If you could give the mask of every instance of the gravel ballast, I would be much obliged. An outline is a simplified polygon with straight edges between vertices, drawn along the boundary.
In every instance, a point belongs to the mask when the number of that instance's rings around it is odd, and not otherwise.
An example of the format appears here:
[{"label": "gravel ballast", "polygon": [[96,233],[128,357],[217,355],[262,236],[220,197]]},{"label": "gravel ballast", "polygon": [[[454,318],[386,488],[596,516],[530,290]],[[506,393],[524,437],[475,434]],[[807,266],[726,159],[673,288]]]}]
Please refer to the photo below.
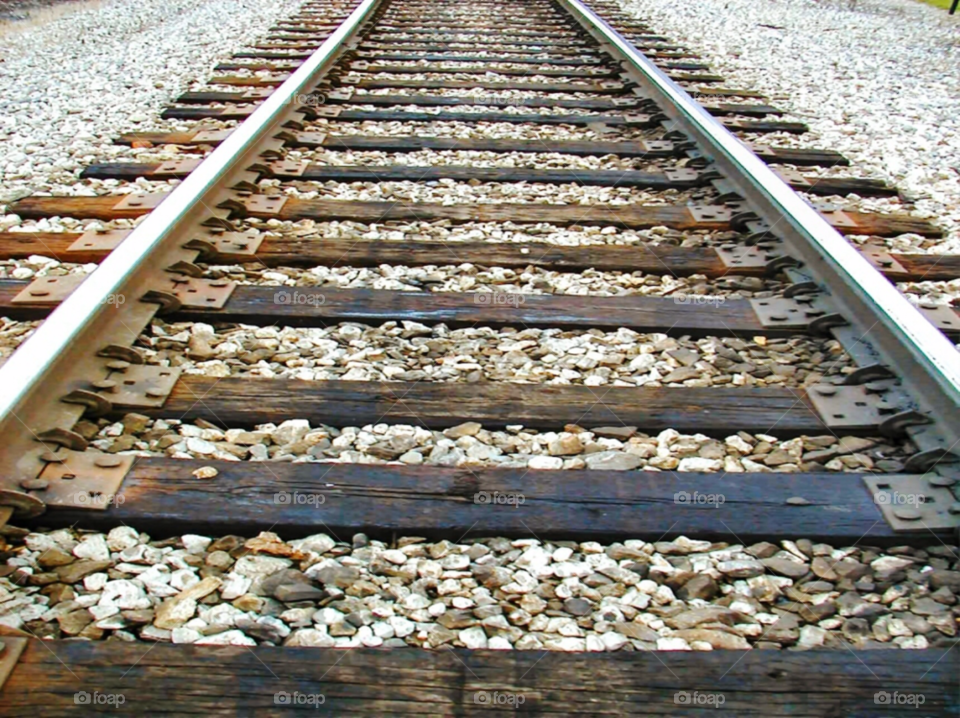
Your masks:
[{"label": "gravel ballast", "polygon": [[301,3],[291,0],[209,0],[198,2],[184,0],[129,2],[110,0],[95,7],[76,11],[45,24],[5,36],[0,65],[0,205],[36,191],[61,191],[78,183],[75,172],[96,161],[106,161],[127,149],[111,143],[118,132],[144,130],[161,109],[198,77],[207,79],[214,64],[267,30],[277,18],[291,13]]},{"label": "gravel ballast", "polygon": [[[454,543],[403,535],[389,543],[330,532],[288,541],[274,534],[149,536],[135,527],[117,526],[105,534],[62,529],[0,536],[0,626],[43,638],[238,646],[389,647],[578,651],[927,648],[955,646],[960,614],[960,550],[941,543],[895,547],[835,546],[803,539],[745,546],[687,539],[616,542],[461,537]],[[620,331],[428,326],[410,322],[304,328],[157,322],[137,342],[148,362],[179,366],[188,374],[319,381],[512,382],[650,387],[743,386],[801,387],[850,372],[850,363],[836,342],[803,336],[780,340],[676,337]],[[171,190],[175,182],[79,182],[75,173],[90,163],[180,154],[172,149],[113,146],[117,133],[192,126],[158,119],[159,108],[212,74],[211,67],[300,4],[282,0],[214,0],[129,6],[110,0],[99,9],[86,10],[15,37],[0,77],[0,229],[77,231],[95,224],[64,218],[25,222],[3,214],[3,203],[36,192],[71,196]],[[708,472],[901,472],[911,447],[872,437],[747,434],[711,437],[668,430],[650,436],[632,427],[565,426],[563,431],[541,432],[512,423],[498,431],[471,421],[439,432],[408,425],[330,426],[292,416],[283,423],[236,427],[127,413],[120,421],[84,419],[74,427],[97,451],[198,461],[197,481],[216,478],[215,461],[379,464],[412,467]],[[875,58],[852,47],[809,54],[805,2],[794,8],[747,7],[746,0],[679,9],[663,0],[634,0],[654,26],[698,47],[676,16],[694,15],[704,54],[726,54],[727,30],[743,54],[716,64],[736,85],[757,87],[817,129],[801,143],[839,149],[856,162],[851,174],[886,177],[919,198],[914,211],[957,227],[957,192],[933,165],[948,157],[947,175],[960,165],[947,117],[957,100],[922,100],[921,84],[956,95],[956,80],[925,70],[870,97],[871,84],[842,93],[822,75],[876,71]],[[732,276],[714,280],[613,272],[481,267],[452,262],[422,267],[208,267],[205,272],[259,285],[465,292],[495,290],[531,294],[752,297],[781,288],[776,280]],[[620,188],[430,182],[284,183],[264,179],[261,189],[294,197],[458,203],[604,204],[674,203],[713,198],[713,190],[657,193]],[[429,237],[517,242],[535,236],[545,244],[711,244],[716,233],[476,225],[449,228],[441,222],[386,226],[257,220],[248,225],[295,236],[361,236],[370,241]],[[555,157],[541,154],[301,152],[298,156],[336,164],[420,164],[642,169],[641,160]],[[503,124],[379,122],[360,125],[322,121],[310,126],[345,134],[611,139],[589,127],[528,127]],[[0,277],[22,279],[94,268],[34,257],[0,263]],[[876,25],[889,22],[896,0],[862,2],[856,11],[816,8],[844,29],[864,14]],[[885,57],[885,78],[910,70],[938,40],[931,31],[897,62]],[[37,324],[4,320],[0,327],[0,362]],[[886,142],[886,133],[906,133],[905,124],[888,116],[894,107],[922,108],[903,147]],[[788,14],[783,44],[758,32],[757,16]],[[840,116],[819,97],[828,93],[851,103]],[[809,91],[796,90],[799,62],[808,63]],[[923,34],[912,25],[870,43]],[[918,154],[919,169],[899,158],[905,147]],[[771,51],[791,47],[793,31],[798,60]],[[615,138],[644,137],[647,131],[624,129]],[[935,68],[956,61],[939,48]]]},{"label": "gravel ballast", "polygon": [[[624,0],[624,10],[648,23],[653,29],[701,55],[726,81],[724,85],[764,92],[773,103],[810,126],[810,132],[791,141],[796,146],[825,148],[842,152],[853,163],[841,174],[882,178],[914,199],[913,215],[933,219],[950,234],[934,251],[960,252],[960,134],[956,120],[960,113],[960,47],[956,39],[956,21],[945,12],[912,0],[799,1],[713,0],[678,4],[669,0]],[[786,144],[791,138],[777,138],[774,144]]]},{"label": "gravel ballast", "polygon": [[0,624],[38,637],[182,643],[202,645],[431,648],[446,646],[508,650],[598,651],[829,648],[846,649],[951,647],[956,641],[960,576],[957,547],[938,544],[924,548],[836,547],[803,539],[745,546],[686,539],[649,543],[635,539],[611,544],[496,538],[434,543],[408,536],[388,545],[357,533],[348,544],[322,533],[287,543],[271,532],[254,537],[185,535],[159,541],[124,525],[105,534],[64,530],[26,535],[24,545],[2,545],[7,565],[0,565]]}]

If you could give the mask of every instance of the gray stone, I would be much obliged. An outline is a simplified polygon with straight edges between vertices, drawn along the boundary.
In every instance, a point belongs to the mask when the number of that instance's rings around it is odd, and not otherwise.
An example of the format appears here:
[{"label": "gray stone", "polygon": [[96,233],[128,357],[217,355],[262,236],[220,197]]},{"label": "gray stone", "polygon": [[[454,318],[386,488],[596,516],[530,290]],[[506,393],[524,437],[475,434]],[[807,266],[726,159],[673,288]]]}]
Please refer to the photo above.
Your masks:
[{"label": "gray stone", "polygon": [[643,464],[643,459],[635,455],[617,451],[604,451],[586,455],[583,459],[590,470],[630,470],[635,469]]},{"label": "gray stone", "polygon": [[313,573],[314,578],[325,586],[333,586],[344,589],[349,587],[360,578],[359,572],[355,569],[339,565],[328,565]]},{"label": "gray stone", "polygon": [[936,590],[944,587],[950,590],[954,595],[960,592],[960,571],[950,571],[939,569],[934,569],[927,574],[929,584],[931,589]]},{"label": "gray stone", "polygon": [[787,577],[796,579],[805,576],[809,571],[809,566],[798,561],[782,558],[765,558],[760,561],[765,567],[776,573]]},{"label": "gray stone", "polygon": [[717,606],[709,606],[704,608],[691,609],[663,619],[668,626],[675,629],[689,629],[704,623],[722,623],[730,626],[734,624],[736,613],[728,608]]},{"label": "gray stone", "polygon": [[644,624],[632,622],[617,622],[613,624],[615,630],[619,633],[626,636],[631,639],[655,643],[659,637],[658,633]]},{"label": "gray stone", "polygon": [[922,616],[928,616],[942,613],[946,611],[947,607],[928,597],[911,600],[911,611],[915,614]]},{"label": "gray stone", "polygon": [[592,607],[589,602],[581,598],[569,598],[564,601],[563,605],[566,612],[575,616],[584,616],[589,615],[592,611]]},{"label": "gray stone", "polygon": [[607,426],[603,427],[598,427],[591,430],[596,436],[603,438],[610,438],[625,441],[636,434],[638,428],[634,426],[626,426],[620,427]]},{"label": "gray stone", "polygon": [[701,641],[708,643],[715,649],[736,650],[750,650],[750,645],[746,639],[738,635],[721,630],[695,628],[676,631],[673,636],[682,638],[688,642]]},{"label": "gray stone", "polygon": [[740,560],[721,561],[717,566],[717,570],[726,575],[736,579],[744,579],[749,578],[763,574],[765,569],[764,565],[758,561],[750,559],[738,559]]},{"label": "gray stone", "polygon": [[761,560],[771,557],[779,551],[778,547],[771,543],[767,542],[761,542],[750,546],[745,549],[745,552]]},{"label": "gray stone", "polygon": [[676,596],[682,600],[700,599],[709,600],[716,596],[719,590],[718,584],[711,576],[704,574],[698,574],[684,584],[677,592]]},{"label": "gray stone", "polygon": [[805,620],[811,623],[816,623],[837,613],[837,605],[832,601],[825,601],[818,604],[808,604],[801,607],[798,613]]},{"label": "gray stone", "polygon": [[71,564],[57,567],[56,572],[61,582],[68,584],[74,584],[90,574],[103,571],[112,566],[113,562],[109,560],[82,560]]}]

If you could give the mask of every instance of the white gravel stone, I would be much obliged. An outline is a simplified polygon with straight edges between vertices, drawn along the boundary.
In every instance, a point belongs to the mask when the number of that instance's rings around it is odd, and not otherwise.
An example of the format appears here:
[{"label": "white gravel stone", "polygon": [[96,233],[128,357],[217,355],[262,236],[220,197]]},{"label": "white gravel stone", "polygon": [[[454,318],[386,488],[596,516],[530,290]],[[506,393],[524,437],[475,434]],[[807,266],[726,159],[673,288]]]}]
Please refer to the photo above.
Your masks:
[{"label": "white gravel stone", "polygon": [[649,23],[652,28],[702,55],[715,71],[725,76],[729,87],[744,87],[765,93],[774,104],[810,126],[811,132],[795,138],[780,134],[750,139],[764,143],[823,148],[840,151],[851,160],[852,166],[803,173],[883,178],[917,200],[913,210],[892,198],[852,200],[864,210],[896,209],[935,220],[950,233],[947,239],[934,244],[909,235],[901,243],[921,252],[927,245],[935,252],[960,252],[960,143],[956,120],[960,110],[960,75],[943,69],[955,64],[956,23],[944,11],[913,0],[858,0],[854,2],[755,2],[751,0],[714,0],[678,5],[670,0],[623,0],[625,10]]},{"label": "white gravel stone", "polygon": [[171,630],[171,639],[174,644],[188,644],[195,643],[202,638],[202,634],[195,630],[182,626]]},{"label": "white gravel stone", "polygon": [[108,534],[106,540],[108,546],[111,551],[121,551],[125,549],[133,547],[139,543],[139,535],[137,531],[127,526],[121,526],[113,528]]},{"label": "white gravel stone", "polygon": [[75,178],[78,170],[94,161],[106,161],[132,150],[111,144],[118,132],[174,128],[176,123],[158,120],[159,109],[179,95],[195,76],[207,76],[216,59],[226,59],[247,40],[264,32],[280,15],[288,14],[300,4],[293,0],[214,0],[206,2],[148,0],[135,6],[120,0],[110,0],[81,7],[48,22],[4,34],[0,72],[0,205],[27,191],[54,191],[64,194],[90,194],[90,189]]},{"label": "white gravel stone", "polygon": [[194,642],[198,645],[222,645],[245,646],[256,646],[257,644],[255,640],[247,636],[242,632],[238,630],[229,630],[224,632],[201,638]]},{"label": "white gravel stone", "polygon": [[94,534],[85,537],[73,550],[73,554],[78,558],[100,561],[108,560],[110,557],[110,550],[107,544],[106,539],[102,534]]}]

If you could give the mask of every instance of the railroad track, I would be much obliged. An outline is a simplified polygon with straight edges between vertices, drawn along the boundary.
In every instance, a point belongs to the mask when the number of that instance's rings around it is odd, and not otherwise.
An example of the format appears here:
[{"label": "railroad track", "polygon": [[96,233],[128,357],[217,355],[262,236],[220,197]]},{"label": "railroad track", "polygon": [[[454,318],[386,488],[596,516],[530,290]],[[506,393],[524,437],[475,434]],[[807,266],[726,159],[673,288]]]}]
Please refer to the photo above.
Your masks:
[{"label": "railroad track", "polygon": [[[803,586],[834,577],[820,592],[882,594],[908,579],[906,565],[929,559],[946,587],[956,571],[960,422],[959,316],[949,305],[912,307],[891,282],[957,279],[960,256],[891,253],[881,240],[910,232],[935,239],[938,227],[908,215],[856,212],[814,202],[839,195],[896,196],[896,187],[819,169],[847,164],[830,149],[779,148],[756,138],[806,130],[749,89],[731,87],[694,55],[603,1],[525,0],[521,3],[311,0],[162,112],[171,130],[118,135],[130,161],[87,166],[90,196],[31,196],[7,208],[34,225],[0,234],[0,259],[50,257],[71,272],[0,281],[3,316],[41,325],[1,369],[0,522],[37,527],[134,528],[159,538],[177,534],[360,535],[352,548],[370,552],[363,534],[415,556],[419,538],[467,544],[484,536],[590,554],[584,542],[615,542],[621,567],[608,574],[632,586],[660,566],[661,587],[684,592],[695,556],[730,545],[746,580],[761,557]],[[921,696],[932,715],[958,712],[955,608],[936,609],[943,642],[906,653],[863,650],[855,642],[807,651],[661,651],[640,635],[572,650],[440,651],[432,640],[384,650],[303,648],[271,635],[253,647],[142,644],[124,621],[79,636],[128,640],[31,641],[32,631],[4,638],[0,675],[8,715],[67,713],[79,692],[126,698],[109,711],[283,712],[297,696],[322,696],[328,712],[457,714],[494,708],[545,713],[684,713],[701,695],[735,714],[889,715],[917,705],[876,703],[877,692]],[[308,586],[284,586],[287,610],[364,594],[355,568]],[[172,611],[216,598],[227,575],[207,558],[202,581],[168,597],[152,640],[169,640]],[[451,560],[446,579],[470,568],[502,603],[518,606],[530,587],[493,582],[485,543],[465,565]],[[274,536],[232,546],[232,556],[305,557]],[[811,625],[831,619],[795,588],[775,600]],[[721,649],[737,622],[729,612],[689,641]],[[82,580],[82,565],[68,581],[57,571],[19,576],[29,587]],[[403,599],[416,575],[377,561]],[[755,547],[795,539],[791,557]],[[77,231],[43,231],[52,218],[66,218]],[[486,630],[491,639],[511,634],[506,621]],[[796,643],[796,628],[785,627],[779,647]],[[390,340],[378,347],[370,329],[379,325]],[[684,557],[649,565],[654,551]],[[88,569],[127,575],[111,561]],[[645,347],[672,357],[665,371]],[[807,539],[850,548],[821,552]],[[437,600],[437,582],[417,588]],[[836,576],[836,564],[865,571]],[[87,282],[82,264],[101,265]]]}]

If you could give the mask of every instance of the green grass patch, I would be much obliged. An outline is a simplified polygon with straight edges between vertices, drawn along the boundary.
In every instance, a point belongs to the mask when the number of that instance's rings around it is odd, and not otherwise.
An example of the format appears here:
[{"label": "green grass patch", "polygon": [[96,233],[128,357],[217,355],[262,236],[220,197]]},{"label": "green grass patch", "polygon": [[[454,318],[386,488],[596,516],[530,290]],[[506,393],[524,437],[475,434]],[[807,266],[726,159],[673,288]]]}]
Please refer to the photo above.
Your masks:
[{"label": "green grass patch", "polygon": [[[934,6],[945,10],[949,10],[952,4],[952,0],[919,0],[926,4]],[[960,13],[960,8],[958,8],[958,13]]]}]

